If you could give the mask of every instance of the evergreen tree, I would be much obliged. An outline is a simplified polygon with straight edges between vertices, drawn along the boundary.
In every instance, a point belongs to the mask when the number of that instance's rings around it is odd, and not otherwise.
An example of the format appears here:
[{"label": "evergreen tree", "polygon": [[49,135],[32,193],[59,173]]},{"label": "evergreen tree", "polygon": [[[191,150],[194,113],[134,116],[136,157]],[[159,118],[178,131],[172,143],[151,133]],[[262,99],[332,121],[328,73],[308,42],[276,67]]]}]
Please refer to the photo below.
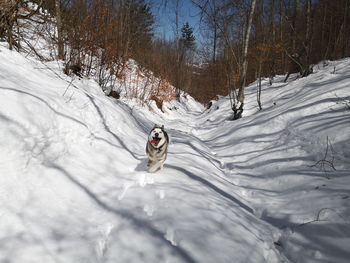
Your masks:
[{"label": "evergreen tree", "polygon": [[193,34],[193,28],[189,26],[189,25],[188,21],[182,26],[181,31],[181,37],[179,40],[178,60],[180,64],[191,58],[192,53],[195,49],[195,38]]},{"label": "evergreen tree", "polygon": [[151,49],[153,35],[154,33],[153,27],[154,23],[154,17],[152,13],[151,8],[144,0],[132,0],[129,7],[130,13],[130,29],[131,39],[133,40],[132,47],[132,52],[134,55],[139,53],[143,54],[145,49]]},{"label": "evergreen tree", "polygon": [[187,52],[187,50],[191,50],[193,51],[195,47],[195,38],[193,34],[193,28],[189,26],[189,24],[190,23],[186,22],[181,29],[182,36],[181,37],[180,41],[182,45],[185,49]]}]

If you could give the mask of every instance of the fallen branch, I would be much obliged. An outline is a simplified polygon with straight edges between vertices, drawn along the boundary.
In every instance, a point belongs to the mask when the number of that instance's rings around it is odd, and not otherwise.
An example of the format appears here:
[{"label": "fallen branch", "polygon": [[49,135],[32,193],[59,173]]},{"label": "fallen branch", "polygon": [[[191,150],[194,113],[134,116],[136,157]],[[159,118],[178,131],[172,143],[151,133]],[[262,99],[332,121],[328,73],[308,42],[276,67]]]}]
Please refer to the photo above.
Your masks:
[{"label": "fallen branch", "polygon": [[[328,136],[327,137],[327,145],[325,154],[323,159],[322,159],[318,161],[314,164],[309,166],[310,167],[315,167],[320,166],[325,173],[327,179],[330,179],[327,173],[327,171],[325,167],[326,165],[331,168],[334,170],[332,171],[336,171],[336,169],[334,166],[334,150],[331,143],[330,142]],[[332,154],[331,159],[329,160],[327,160],[329,149],[331,150]]]},{"label": "fallen branch", "polygon": [[334,209],[330,208],[323,208],[318,211],[318,212],[315,220],[309,221],[298,225],[298,226],[302,226],[312,223],[317,222],[326,221],[328,220],[321,220],[320,217],[322,212],[326,210],[330,210],[334,212],[336,214],[343,220],[346,222],[348,222],[347,220]]},{"label": "fallen branch", "polygon": [[340,102],[337,102],[338,105],[339,103],[345,105],[350,111],[350,101],[343,98],[341,98],[336,94],[334,95],[338,98]]}]

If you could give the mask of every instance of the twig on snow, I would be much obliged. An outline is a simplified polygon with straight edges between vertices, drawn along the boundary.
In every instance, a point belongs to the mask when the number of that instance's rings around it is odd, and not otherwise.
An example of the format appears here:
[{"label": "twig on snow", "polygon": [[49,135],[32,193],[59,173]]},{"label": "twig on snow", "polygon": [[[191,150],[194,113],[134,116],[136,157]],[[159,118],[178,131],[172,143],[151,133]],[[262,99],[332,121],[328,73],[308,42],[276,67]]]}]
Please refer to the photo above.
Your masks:
[{"label": "twig on snow", "polygon": [[[334,150],[332,145],[327,135],[327,145],[325,154],[323,159],[322,159],[318,161],[314,164],[309,166],[310,167],[315,167],[320,166],[325,173],[327,179],[330,179],[327,173],[327,171],[325,165],[326,165],[331,168],[335,171],[336,171],[336,168],[334,166]],[[331,150],[332,154],[331,159],[327,160],[329,149]]]}]

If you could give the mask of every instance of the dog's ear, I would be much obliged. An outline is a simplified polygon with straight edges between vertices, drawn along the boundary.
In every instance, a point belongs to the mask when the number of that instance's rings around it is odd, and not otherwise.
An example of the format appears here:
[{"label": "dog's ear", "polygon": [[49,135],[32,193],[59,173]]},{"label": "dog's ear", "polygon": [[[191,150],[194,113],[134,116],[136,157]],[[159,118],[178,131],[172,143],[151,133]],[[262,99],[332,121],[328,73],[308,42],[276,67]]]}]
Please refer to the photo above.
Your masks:
[{"label": "dog's ear", "polygon": [[163,126],[162,124],[161,129],[164,130],[164,125]]},{"label": "dog's ear", "polygon": [[169,143],[170,137],[167,132],[166,133],[163,129],[163,132],[165,136],[167,142]]}]

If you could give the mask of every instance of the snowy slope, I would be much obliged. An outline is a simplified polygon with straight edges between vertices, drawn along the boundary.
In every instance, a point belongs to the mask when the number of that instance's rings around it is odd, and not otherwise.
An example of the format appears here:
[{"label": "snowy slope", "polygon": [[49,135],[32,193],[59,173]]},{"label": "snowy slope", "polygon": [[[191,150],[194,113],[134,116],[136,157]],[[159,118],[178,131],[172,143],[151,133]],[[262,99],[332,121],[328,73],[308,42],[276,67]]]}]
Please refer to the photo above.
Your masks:
[{"label": "snowy slope", "polygon": [[[350,257],[350,183],[350,59],[331,63],[327,66],[319,65],[315,73],[309,77],[282,84],[282,76],[271,86],[263,83],[263,111],[257,111],[254,84],[247,88],[247,103],[244,118],[234,122],[227,120],[230,115],[228,98],[221,98],[207,111],[190,97],[181,97],[181,101],[165,104],[163,113],[155,107],[151,110],[141,107],[134,101],[118,101],[105,96],[94,81],[73,79],[61,73],[56,62],[42,63],[1,47],[0,52],[0,251],[0,262],[242,262],[347,262]],[[153,174],[147,173],[145,147],[147,135],[154,123],[164,124],[171,137],[168,159],[164,170]]]}]

